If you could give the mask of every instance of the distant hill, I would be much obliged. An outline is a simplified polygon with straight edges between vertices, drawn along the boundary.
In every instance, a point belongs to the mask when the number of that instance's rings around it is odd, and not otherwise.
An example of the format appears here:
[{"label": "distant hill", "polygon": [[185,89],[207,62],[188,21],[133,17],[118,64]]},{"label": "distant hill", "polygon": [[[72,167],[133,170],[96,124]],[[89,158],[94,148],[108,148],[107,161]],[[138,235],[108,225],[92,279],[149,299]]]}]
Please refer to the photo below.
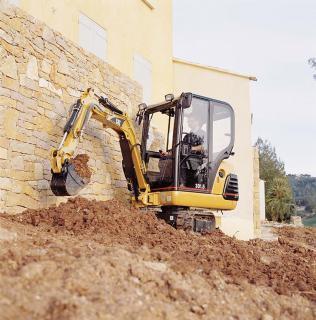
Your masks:
[{"label": "distant hill", "polygon": [[316,213],[316,178],[306,174],[296,175],[289,174],[287,176],[291,184],[295,200],[296,205],[299,207],[305,207],[305,212],[312,212]]}]

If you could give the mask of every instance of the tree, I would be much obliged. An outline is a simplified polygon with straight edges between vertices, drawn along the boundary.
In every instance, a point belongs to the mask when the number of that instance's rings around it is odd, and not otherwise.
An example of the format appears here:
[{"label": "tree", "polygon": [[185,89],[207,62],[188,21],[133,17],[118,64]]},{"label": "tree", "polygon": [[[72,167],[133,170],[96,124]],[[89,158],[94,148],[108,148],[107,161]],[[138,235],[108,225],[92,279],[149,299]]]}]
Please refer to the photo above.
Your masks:
[{"label": "tree", "polygon": [[[315,68],[316,70],[316,58],[310,58],[308,61],[308,62],[314,70]],[[316,74],[313,75],[313,76],[316,81]]]},{"label": "tree", "polygon": [[306,212],[316,212],[316,177],[311,177],[313,176],[305,174],[295,175],[292,174],[287,176],[292,187],[296,205],[300,206],[304,206]]},{"label": "tree", "polygon": [[289,220],[290,216],[294,209],[294,206],[292,192],[290,187],[289,182],[286,177],[275,177],[272,181],[267,193],[266,204],[266,209],[272,221],[280,221]]},{"label": "tree", "polygon": [[259,152],[260,174],[260,178],[266,181],[266,184],[269,184],[276,177],[281,177],[285,175],[284,164],[277,156],[275,149],[268,141],[263,139],[259,137],[255,145],[258,147]]},{"label": "tree", "polygon": [[284,164],[277,156],[275,148],[266,140],[259,137],[255,145],[258,147],[259,153],[259,164],[260,178],[265,181],[266,216],[268,220],[279,221],[288,220],[294,209],[294,201],[291,187],[285,173]]}]

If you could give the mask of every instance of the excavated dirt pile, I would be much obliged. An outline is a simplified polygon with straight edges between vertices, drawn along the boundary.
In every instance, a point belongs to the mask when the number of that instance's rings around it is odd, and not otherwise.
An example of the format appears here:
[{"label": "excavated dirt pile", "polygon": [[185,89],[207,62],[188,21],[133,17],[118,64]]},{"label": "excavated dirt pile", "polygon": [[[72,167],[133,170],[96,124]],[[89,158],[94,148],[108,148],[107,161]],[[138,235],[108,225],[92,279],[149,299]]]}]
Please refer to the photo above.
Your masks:
[{"label": "excavated dirt pile", "polygon": [[40,210],[28,210],[18,216],[1,215],[0,221],[7,231],[15,234],[9,240],[2,243],[0,261],[0,308],[8,314],[8,318],[38,317],[44,319],[176,319],[314,319],[316,315],[316,272],[315,229],[297,228],[281,228],[278,242],[266,242],[262,240],[240,241],[229,237],[218,231],[205,235],[201,235],[176,230],[156,218],[154,214],[141,212],[114,200],[105,202],[91,201],[78,197],[56,207]]},{"label": "excavated dirt pile", "polygon": [[78,154],[77,156],[72,159],[71,159],[70,163],[73,165],[75,170],[80,177],[85,178],[88,180],[90,180],[92,174],[91,170],[88,165],[89,157],[87,154]]},{"label": "excavated dirt pile", "polygon": [[308,246],[315,248],[316,246],[316,228],[300,228],[288,227],[284,227],[282,228],[278,228],[277,232],[280,237],[282,237],[287,238],[290,242],[291,240],[295,242],[303,243]]}]

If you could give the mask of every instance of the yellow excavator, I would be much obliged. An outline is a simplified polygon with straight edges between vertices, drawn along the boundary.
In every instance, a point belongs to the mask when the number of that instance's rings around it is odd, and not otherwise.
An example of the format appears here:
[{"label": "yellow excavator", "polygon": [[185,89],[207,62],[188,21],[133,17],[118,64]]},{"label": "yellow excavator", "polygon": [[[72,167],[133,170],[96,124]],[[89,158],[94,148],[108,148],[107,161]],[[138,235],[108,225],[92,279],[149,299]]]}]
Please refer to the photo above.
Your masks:
[{"label": "yellow excavator", "polygon": [[71,162],[77,146],[91,117],[103,124],[103,128],[111,128],[118,134],[122,157],[122,164],[132,202],[137,207],[155,212],[158,216],[176,228],[189,229],[199,232],[210,231],[215,228],[214,211],[232,210],[236,207],[238,199],[238,179],[227,159],[233,154],[234,136],[234,112],[231,106],[225,102],[185,92],[178,97],[168,94],[162,103],[152,105],[140,104],[135,123],[142,128],[141,144],[137,139],[133,120],[104,96],[99,96],[89,87],[71,108],[70,115],[64,128],[64,134],[59,147],[51,151],[51,169],[52,173],[51,188],[55,196],[74,196],[89,182],[84,178],[79,176]]}]

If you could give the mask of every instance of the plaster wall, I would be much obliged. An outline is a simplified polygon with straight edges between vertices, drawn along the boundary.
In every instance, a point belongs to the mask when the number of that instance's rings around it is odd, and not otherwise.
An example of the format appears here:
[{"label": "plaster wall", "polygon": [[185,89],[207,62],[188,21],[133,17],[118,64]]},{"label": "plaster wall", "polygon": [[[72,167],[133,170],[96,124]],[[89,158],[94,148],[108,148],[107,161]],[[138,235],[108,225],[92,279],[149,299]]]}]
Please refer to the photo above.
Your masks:
[{"label": "plaster wall", "polygon": [[221,218],[221,228],[226,234],[233,235],[241,239],[248,239],[254,237],[253,198],[253,188],[254,182],[253,167],[253,151],[251,143],[251,115],[249,91],[249,77],[228,72],[219,69],[202,66],[179,60],[174,58],[173,71],[174,69],[174,92],[178,95],[184,90],[190,92],[213,98],[227,102],[232,106],[235,112],[235,120],[236,124],[235,133],[235,145],[233,150],[236,154],[228,160],[233,164],[239,180],[239,190],[240,198],[236,209],[230,212],[225,212]]}]

